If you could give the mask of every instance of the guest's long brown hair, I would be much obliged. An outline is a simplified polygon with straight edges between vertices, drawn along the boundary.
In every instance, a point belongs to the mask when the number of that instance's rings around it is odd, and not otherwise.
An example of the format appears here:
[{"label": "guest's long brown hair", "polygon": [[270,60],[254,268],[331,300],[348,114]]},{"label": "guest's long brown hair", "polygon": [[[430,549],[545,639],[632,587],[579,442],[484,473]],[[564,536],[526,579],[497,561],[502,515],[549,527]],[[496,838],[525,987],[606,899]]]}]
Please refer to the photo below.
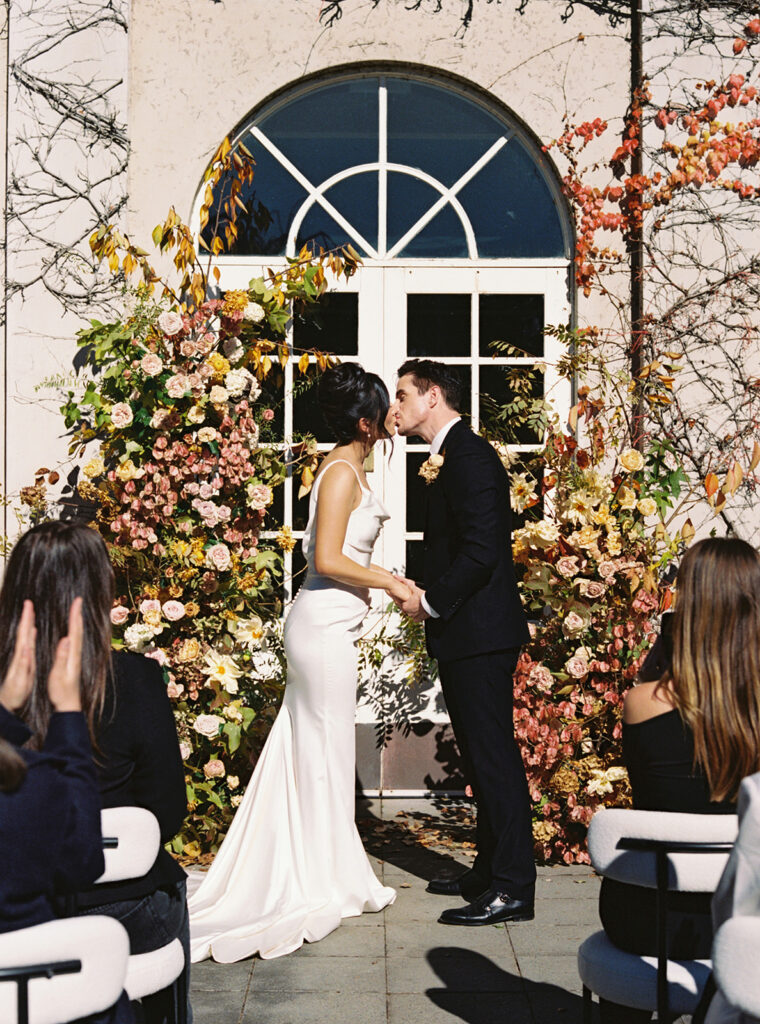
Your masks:
[{"label": "guest's long brown hair", "polygon": [[13,656],[16,634],[25,599],[32,600],[35,609],[36,639],[36,675],[31,694],[19,713],[33,734],[30,745],[39,749],[45,737],[52,710],[47,690],[47,682],[59,640],[67,634],[69,610],[75,597],[82,597],[83,637],[81,681],[82,706],[94,742],[97,723],[103,710],[109,666],[111,634],[110,611],[113,603],[114,579],[105,544],[95,529],[76,522],[50,521],[32,528],[17,541],[9,558],[0,596],[0,678],[4,678]]},{"label": "guest's long brown hair", "polygon": [[671,668],[661,682],[671,686],[672,701],[694,735],[695,761],[706,774],[712,801],[733,800],[743,777],[760,770],[760,554],[749,544],[737,538],[711,538],[695,543],[683,557],[677,576],[677,597],[673,619],[673,655]]}]

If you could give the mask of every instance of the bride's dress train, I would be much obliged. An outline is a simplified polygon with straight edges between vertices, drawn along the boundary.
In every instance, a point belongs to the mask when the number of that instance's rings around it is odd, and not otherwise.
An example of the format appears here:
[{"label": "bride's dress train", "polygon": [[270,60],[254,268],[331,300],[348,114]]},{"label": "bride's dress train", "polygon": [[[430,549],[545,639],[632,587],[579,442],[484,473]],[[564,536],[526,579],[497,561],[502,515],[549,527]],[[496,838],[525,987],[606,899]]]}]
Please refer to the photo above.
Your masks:
[{"label": "bride's dress train", "polygon": [[[356,639],[368,608],[368,590],[343,585],[312,571],[314,523],[319,484],[327,466],[317,480],[311,496],[309,524],[302,544],[309,564],[307,575],[285,623],[285,648],[288,670],[284,701],[230,829],[206,877],[189,899],[193,963],[210,956],[221,962],[232,962],[256,954],[268,959],[292,952],[305,941],[318,941],[337,927],[342,918],[382,909],[395,900],[395,891],[377,881],[354,823],[355,755],[355,714],[357,675]],[[373,547],[387,513],[372,492],[364,488],[361,503],[350,515],[343,553],[368,567]]]}]

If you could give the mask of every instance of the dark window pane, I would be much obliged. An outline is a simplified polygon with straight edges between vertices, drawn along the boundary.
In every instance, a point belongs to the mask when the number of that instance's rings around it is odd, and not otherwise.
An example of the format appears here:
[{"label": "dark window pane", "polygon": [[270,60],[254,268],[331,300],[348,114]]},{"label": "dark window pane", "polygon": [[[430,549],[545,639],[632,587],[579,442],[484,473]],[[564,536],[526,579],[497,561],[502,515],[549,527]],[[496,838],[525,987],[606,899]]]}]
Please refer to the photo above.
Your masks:
[{"label": "dark window pane", "polygon": [[423,541],[406,541],[406,552],[405,575],[416,582],[421,583],[423,578],[424,562]]},{"label": "dark window pane", "polygon": [[496,118],[481,107],[448,89],[400,78],[389,78],[387,82],[388,96],[388,157],[391,162],[406,164],[428,172],[446,185],[451,185],[505,132],[505,128]]},{"label": "dark window pane", "polygon": [[262,392],[256,404],[257,408],[263,410],[270,407],[274,413],[274,419],[267,421],[262,419],[259,424],[260,432],[260,441],[261,445],[282,442],[284,434],[284,376],[280,365],[275,363],[267,377],[260,381]]},{"label": "dark window pane", "polygon": [[428,452],[409,452],[406,456],[406,528],[407,532],[423,532],[425,524],[425,512],[427,499],[425,482],[419,475],[419,468],[428,457]]},{"label": "dark window pane", "polygon": [[469,294],[408,294],[407,299],[407,352],[410,357],[470,356],[471,299]]},{"label": "dark window pane", "polygon": [[[246,134],[243,139],[244,144],[252,154],[256,162],[253,182],[242,190],[241,197],[247,212],[239,211],[237,222],[237,238],[234,244],[226,251],[234,255],[275,255],[284,253],[290,224],[300,205],[306,197],[306,192],[270,153],[250,135]],[[213,236],[218,214],[218,204],[216,201],[211,209],[208,223],[202,234],[204,241],[209,245]],[[228,189],[222,180],[217,188],[217,199],[228,196]],[[223,237],[224,222],[220,221],[216,231]]]},{"label": "dark window pane", "polygon": [[[299,499],[298,494],[301,484],[300,477],[300,473],[297,471],[294,475],[292,497],[292,513],[293,530],[300,531],[305,530],[308,521],[310,502],[310,493],[305,495]],[[300,539],[298,545],[300,549]]]},{"label": "dark window pane", "polygon": [[367,172],[346,178],[325,192],[325,197],[367,241],[373,247],[377,246],[378,231],[377,220],[378,213],[377,182],[377,172]]},{"label": "dark window pane", "polygon": [[296,436],[308,433],[316,437],[318,441],[330,440],[327,428],[320,411],[318,402],[316,382],[318,378],[317,366],[311,365],[305,375],[298,374],[294,381],[293,388],[293,429]]},{"label": "dark window pane", "polygon": [[284,488],[281,484],[273,489],[273,501],[267,512],[267,516],[265,524],[267,529],[277,529],[284,519]]},{"label": "dark window pane", "polygon": [[566,257],[559,214],[552,194],[537,165],[546,159],[538,154],[530,155],[518,139],[512,138],[501,150],[458,194],[473,225],[480,257]]},{"label": "dark window pane", "polygon": [[306,574],[306,561],[302,551],[301,540],[299,537],[292,553],[292,563],[290,583],[291,597],[295,596],[303,582]]},{"label": "dark window pane", "polygon": [[354,293],[326,293],[318,304],[307,307],[295,313],[293,321],[293,343],[296,349],[314,349],[338,355],[356,355],[358,350],[358,296]]},{"label": "dark window pane", "polygon": [[510,354],[491,347],[493,341],[505,342],[529,355],[542,357],[544,353],[544,296],[540,294],[515,295],[480,295],[479,300],[479,351],[481,356],[498,356]]},{"label": "dark window pane", "polygon": [[406,174],[389,172],[387,182],[387,239],[388,249],[392,248],[434,203],[440,198],[440,194],[436,189],[419,179]]},{"label": "dark window pane", "polygon": [[341,82],[317,88],[288,102],[260,122],[261,130],[313,184],[318,185],[338,171],[358,164],[376,161],[378,153],[378,82],[375,77]]},{"label": "dark window pane", "polygon": [[468,255],[467,243],[462,222],[451,206],[446,205],[405,247],[399,255],[411,258],[464,257]]},{"label": "dark window pane", "polygon": [[351,243],[363,256],[367,255],[360,243],[346,232],[316,201],[309,210],[302,223],[296,239],[296,249],[300,250],[302,246],[309,245],[312,250],[317,252],[321,249],[326,251],[336,249]]},{"label": "dark window pane", "polygon": [[[541,439],[536,431],[527,425],[514,426],[514,414],[501,419],[499,413],[505,404],[514,400],[516,394],[512,381],[508,380],[509,367],[499,366],[481,366],[480,371],[480,418],[487,431],[495,436],[503,436],[512,444],[540,444]],[[514,367],[519,373],[530,372],[532,379],[528,399],[542,397],[544,392],[544,375],[527,367]]]}]

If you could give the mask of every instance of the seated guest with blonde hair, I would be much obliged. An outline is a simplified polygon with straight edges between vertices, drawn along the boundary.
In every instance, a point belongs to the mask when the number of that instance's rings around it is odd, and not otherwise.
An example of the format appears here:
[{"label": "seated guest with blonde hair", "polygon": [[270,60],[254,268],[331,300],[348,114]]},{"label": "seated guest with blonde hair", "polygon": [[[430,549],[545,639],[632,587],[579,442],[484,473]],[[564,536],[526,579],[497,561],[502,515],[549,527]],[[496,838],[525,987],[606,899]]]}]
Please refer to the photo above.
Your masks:
[{"label": "seated guest with blonde hair", "polygon": [[[46,693],[52,709],[40,750],[22,749],[32,733],[16,715],[31,700],[35,675],[35,622],[32,601],[24,600],[17,627],[12,633],[13,649],[0,690],[0,864],[0,932],[10,932],[55,920],[55,894],[91,885],[104,869],[99,797],[87,724],[81,709],[80,678],[82,639],[82,601],[76,597],[68,610],[68,633],[56,643],[47,675]],[[110,1011],[86,1018],[88,1024],[130,1024],[134,1019],[125,993]]]},{"label": "seated guest with blonde hair", "polygon": [[[623,722],[623,752],[636,809],[710,814],[735,812],[740,780],[760,769],[760,555],[751,545],[737,538],[712,538],[697,542],[685,553],[678,572],[675,610],[669,621],[667,642],[660,645],[662,671],[658,678],[640,683],[626,694]],[[655,918],[655,891],[604,878],[600,896],[600,916],[606,933],[618,947],[640,955],[656,955]],[[712,930],[709,893],[672,893],[669,905],[668,954],[673,959],[706,959],[711,956]],[[602,1008],[602,1020],[619,1023],[649,1019],[646,1013],[606,1004]]]}]

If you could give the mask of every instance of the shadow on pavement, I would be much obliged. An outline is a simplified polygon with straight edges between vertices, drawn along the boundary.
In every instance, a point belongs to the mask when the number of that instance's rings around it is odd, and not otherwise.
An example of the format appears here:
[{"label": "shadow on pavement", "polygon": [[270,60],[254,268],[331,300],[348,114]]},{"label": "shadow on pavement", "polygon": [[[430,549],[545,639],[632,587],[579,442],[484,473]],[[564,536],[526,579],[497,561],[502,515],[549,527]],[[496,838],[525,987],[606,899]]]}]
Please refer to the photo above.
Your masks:
[{"label": "shadow on pavement", "polygon": [[[445,818],[420,812],[406,813],[399,817],[386,820],[376,817],[369,808],[369,802],[358,798],[356,805],[356,823],[367,854],[423,879],[446,876],[455,877],[465,871],[470,858],[463,856],[456,837],[459,832],[474,833],[474,829],[464,827],[457,821],[447,822]],[[451,843],[451,852],[440,850],[441,846]]]},{"label": "shadow on pavement", "polygon": [[460,947],[436,947],[427,952],[427,960],[445,987],[427,989],[425,995],[436,1006],[467,1024],[520,1024],[524,1021],[539,1024],[582,1024],[582,998],[557,985],[541,982],[534,982],[505,970],[480,953]]}]

